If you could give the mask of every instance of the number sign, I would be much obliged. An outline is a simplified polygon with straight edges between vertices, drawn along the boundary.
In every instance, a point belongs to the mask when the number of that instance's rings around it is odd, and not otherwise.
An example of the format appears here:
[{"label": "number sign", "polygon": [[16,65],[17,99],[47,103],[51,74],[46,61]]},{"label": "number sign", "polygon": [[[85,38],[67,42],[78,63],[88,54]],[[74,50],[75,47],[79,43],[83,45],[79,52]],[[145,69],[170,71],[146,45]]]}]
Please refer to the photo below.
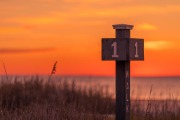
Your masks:
[{"label": "number sign", "polygon": [[138,58],[139,57],[138,52],[138,42],[135,42],[135,50],[136,48],[135,57]]},{"label": "number sign", "polygon": [[139,39],[131,38],[130,41],[129,48],[129,52],[130,60],[144,60],[144,40],[143,39]]},{"label": "number sign", "polygon": [[114,58],[118,58],[120,56],[118,55],[117,54],[117,42],[116,41],[112,43],[114,44],[110,45],[114,48],[112,57]]},{"label": "number sign", "polygon": [[122,39],[116,40],[118,39],[112,38],[104,38],[106,39],[102,39],[102,48],[103,46],[102,51],[103,51],[102,54],[103,54],[102,57],[103,60],[117,60],[121,59],[122,60],[126,60],[126,49],[125,51],[126,47],[125,48],[126,44],[126,41]]},{"label": "number sign", "polygon": [[144,60],[144,40],[142,39],[126,38],[102,38],[102,60],[116,60],[120,61],[133,60]]}]

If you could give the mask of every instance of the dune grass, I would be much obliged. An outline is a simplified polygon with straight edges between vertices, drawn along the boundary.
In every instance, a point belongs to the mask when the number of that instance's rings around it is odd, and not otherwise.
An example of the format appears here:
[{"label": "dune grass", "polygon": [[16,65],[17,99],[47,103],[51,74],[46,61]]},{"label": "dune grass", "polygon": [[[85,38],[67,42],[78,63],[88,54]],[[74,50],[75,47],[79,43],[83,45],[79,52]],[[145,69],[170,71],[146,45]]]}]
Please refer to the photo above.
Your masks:
[{"label": "dune grass", "polygon": [[[69,83],[67,81],[59,82],[46,82],[38,77],[32,77],[28,80],[24,79],[23,81],[19,81],[16,79],[12,82],[1,82],[0,87],[0,119],[3,120],[111,120],[115,119],[115,102],[113,98],[108,93],[104,92],[104,88],[100,87],[99,89],[95,87],[85,88],[77,86],[75,82]],[[146,110],[147,106],[147,100],[131,100],[131,120],[180,120],[180,103],[178,99],[171,99],[163,100],[159,101],[151,99],[149,103],[148,113]]]},{"label": "dune grass", "polygon": [[[54,82],[49,83],[45,83],[37,77],[33,77],[29,80],[19,81],[16,80],[12,83],[0,83],[0,119],[9,120],[13,120],[11,119],[18,120],[35,120],[35,119],[39,120],[43,119],[44,120],[65,120],[63,119],[79,120],[88,119],[92,114],[94,119],[102,116],[98,115],[101,114],[105,115],[114,113],[114,101],[112,101],[111,97],[107,95],[103,95],[103,91],[100,89],[95,89],[97,90],[91,89],[77,88],[75,82],[69,84],[65,81],[61,83],[57,84],[53,83]],[[104,115],[102,119],[106,119]]]}]

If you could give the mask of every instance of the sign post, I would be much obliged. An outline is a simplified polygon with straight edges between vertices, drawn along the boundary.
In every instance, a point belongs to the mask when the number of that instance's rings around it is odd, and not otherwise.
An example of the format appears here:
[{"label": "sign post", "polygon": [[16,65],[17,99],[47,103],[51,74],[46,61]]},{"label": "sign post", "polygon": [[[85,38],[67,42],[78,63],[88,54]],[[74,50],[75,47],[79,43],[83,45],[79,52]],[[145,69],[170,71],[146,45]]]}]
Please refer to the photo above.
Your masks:
[{"label": "sign post", "polygon": [[144,60],[144,41],[145,40],[141,39],[130,38],[130,31],[133,27],[133,25],[121,24],[115,24],[117,25],[113,25],[113,27],[116,31],[116,38],[102,38],[102,60],[115,60],[116,62],[116,120],[130,120],[130,60]]}]

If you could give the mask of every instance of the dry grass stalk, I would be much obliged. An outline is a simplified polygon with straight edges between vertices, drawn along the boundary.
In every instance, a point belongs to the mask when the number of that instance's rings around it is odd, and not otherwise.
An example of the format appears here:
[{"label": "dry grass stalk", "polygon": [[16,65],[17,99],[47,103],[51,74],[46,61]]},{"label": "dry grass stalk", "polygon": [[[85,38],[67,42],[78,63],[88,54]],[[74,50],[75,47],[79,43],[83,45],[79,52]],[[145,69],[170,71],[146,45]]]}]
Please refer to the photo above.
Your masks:
[{"label": "dry grass stalk", "polygon": [[55,74],[56,70],[57,61],[56,61],[53,66],[53,68],[50,75],[48,82],[48,84],[51,80],[52,75]]},{"label": "dry grass stalk", "polygon": [[53,68],[51,74],[51,75],[55,74],[56,70],[57,61],[56,61],[53,66]]},{"label": "dry grass stalk", "polygon": [[6,76],[7,82],[8,80],[8,76],[6,68],[3,60],[1,59],[4,69]]},{"label": "dry grass stalk", "polygon": [[151,86],[149,96],[147,107],[145,116],[144,120],[149,119],[147,120],[152,120],[153,118],[152,114],[151,113],[151,105],[150,101],[151,97],[150,99],[152,91],[152,84]]}]

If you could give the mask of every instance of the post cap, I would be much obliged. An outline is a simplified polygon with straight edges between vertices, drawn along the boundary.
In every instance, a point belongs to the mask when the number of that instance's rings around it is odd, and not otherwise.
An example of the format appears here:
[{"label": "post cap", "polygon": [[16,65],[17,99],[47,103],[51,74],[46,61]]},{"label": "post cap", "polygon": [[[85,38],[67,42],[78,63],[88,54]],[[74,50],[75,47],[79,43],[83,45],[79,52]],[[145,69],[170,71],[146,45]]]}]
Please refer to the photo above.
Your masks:
[{"label": "post cap", "polygon": [[112,25],[113,27],[113,29],[131,29],[135,26],[132,25],[124,24],[116,24]]}]

